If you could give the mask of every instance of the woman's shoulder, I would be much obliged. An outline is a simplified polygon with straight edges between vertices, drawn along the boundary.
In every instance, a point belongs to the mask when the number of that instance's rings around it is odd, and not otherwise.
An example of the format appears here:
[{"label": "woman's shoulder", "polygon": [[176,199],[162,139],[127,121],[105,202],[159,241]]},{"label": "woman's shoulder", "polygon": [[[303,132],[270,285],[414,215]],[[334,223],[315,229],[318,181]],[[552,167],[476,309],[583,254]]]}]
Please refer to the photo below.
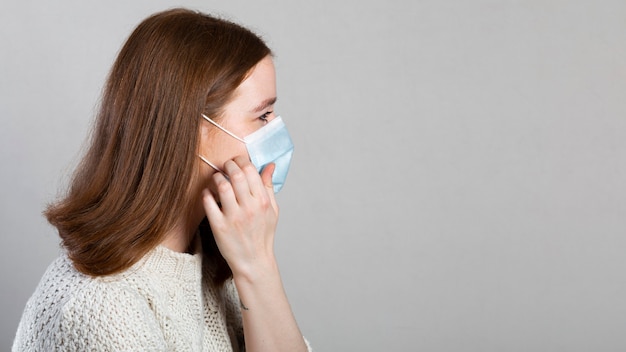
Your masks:
[{"label": "woman's shoulder", "polygon": [[[61,255],[47,269],[38,286],[26,305],[18,329],[15,342],[16,346],[29,346],[20,350],[28,350],[36,347],[41,348],[56,347],[64,341],[76,341],[76,339],[68,339],[68,336],[97,336],[101,333],[109,334],[120,329],[130,332],[139,326],[152,325],[152,330],[159,331],[155,322],[151,322],[150,306],[145,294],[125,276],[121,275],[101,278],[88,276],[76,270],[67,255]],[[108,339],[113,336],[105,336],[100,338]]]},{"label": "woman's shoulder", "polygon": [[62,254],[48,266],[33,294],[28,302],[27,309],[37,308],[37,306],[43,306],[50,310],[57,306],[62,306],[85,287],[88,287],[94,279],[79,272],[74,266],[66,254]]},{"label": "woman's shoulder", "polygon": [[138,279],[130,280],[128,275],[116,275],[104,277],[95,277],[87,275],[78,271],[66,254],[62,254],[50,264],[27,304],[26,311],[40,312],[44,310],[53,314],[63,314],[67,315],[69,311],[90,309],[92,307],[101,307],[108,304],[118,304],[134,296],[138,290]]},{"label": "woman's shoulder", "polygon": [[51,263],[42,277],[37,287],[27,303],[24,313],[23,320],[31,313],[40,320],[42,312],[58,317],[65,318],[76,315],[87,314],[93,314],[98,315],[98,309],[104,310],[109,309],[122,313],[129,307],[133,309],[141,309],[150,308],[156,302],[163,302],[171,291],[179,289],[182,282],[175,279],[189,279],[196,276],[196,260],[184,258],[187,262],[166,253],[161,248],[157,248],[147,254],[137,263],[121,273],[105,276],[93,276],[87,275],[77,270],[68,256],[64,253]]},{"label": "woman's shoulder", "polygon": [[62,254],[50,264],[41,279],[33,295],[34,298],[39,294],[44,294],[45,297],[56,302],[65,302],[70,299],[92,294],[101,291],[114,291],[123,289],[125,285],[125,276],[121,275],[115,275],[102,277],[98,277],[87,275],[77,270],[69,257],[65,254]]}]

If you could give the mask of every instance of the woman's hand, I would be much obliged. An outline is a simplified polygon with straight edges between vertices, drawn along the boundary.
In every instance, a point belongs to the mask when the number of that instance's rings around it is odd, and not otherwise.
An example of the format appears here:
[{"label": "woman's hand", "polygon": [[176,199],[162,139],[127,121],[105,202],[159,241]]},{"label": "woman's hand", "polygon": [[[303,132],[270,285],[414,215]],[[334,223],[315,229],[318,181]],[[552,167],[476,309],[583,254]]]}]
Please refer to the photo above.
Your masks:
[{"label": "woman's hand", "polygon": [[[203,190],[203,202],[218,248],[232,270],[234,280],[242,305],[242,316],[246,351],[306,351],[307,347],[295,320],[285,293],[273,250],[274,237],[278,219],[278,209],[273,192],[272,177],[275,165],[271,164],[265,167],[260,176],[254,166],[245,157],[238,157],[225,163],[224,171],[230,180],[217,171],[212,177],[212,186],[216,191],[216,196],[207,189]],[[216,199],[222,203],[220,208]]]},{"label": "woman's hand", "polygon": [[[275,264],[273,248],[275,231],[278,219],[278,208],[274,195],[272,181],[272,175],[275,167],[272,163],[265,167],[260,176],[253,164],[242,155],[225,163],[224,170],[230,181],[218,171],[212,175],[212,188],[216,190],[217,196],[207,189],[203,190],[203,204],[217,244],[222,255],[228,263],[235,277],[242,275],[246,276],[255,275],[255,271],[273,268]],[[221,208],[218,204],[216,199],[220,200]]]}]

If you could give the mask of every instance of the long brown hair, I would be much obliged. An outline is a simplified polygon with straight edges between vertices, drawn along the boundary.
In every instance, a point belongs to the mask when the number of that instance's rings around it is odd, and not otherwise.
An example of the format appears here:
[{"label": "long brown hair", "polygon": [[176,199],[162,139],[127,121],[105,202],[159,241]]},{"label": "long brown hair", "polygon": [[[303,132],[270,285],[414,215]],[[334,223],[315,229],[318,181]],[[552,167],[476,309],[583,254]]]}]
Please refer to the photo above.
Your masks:
[{"label": "long brown hair", "polygon": [[[107,81],[88,150],[76,170],[66,196],[55,204],[50,204],[44,214],[50,223],[56,227],[69,256],[77,270],[89,275],[97,276],[113,274],[127,269],[164,240],[165,232],[173,228],[181,213],[190,211],[190,187],[198,172],[198,153],[201,113],[217,118],[235,90],[254,66],[271,52],[262,40],[250,31],[232,22],[184,9],[174,9],[152,15],[140,23],[123,46],[113,66]],[[217,268],[222,280],[231,273],[217,250],[212,236],[203,236],[203,247],[223,268]],[[202,232],[210,232],[209,226],[201,226]]]}]

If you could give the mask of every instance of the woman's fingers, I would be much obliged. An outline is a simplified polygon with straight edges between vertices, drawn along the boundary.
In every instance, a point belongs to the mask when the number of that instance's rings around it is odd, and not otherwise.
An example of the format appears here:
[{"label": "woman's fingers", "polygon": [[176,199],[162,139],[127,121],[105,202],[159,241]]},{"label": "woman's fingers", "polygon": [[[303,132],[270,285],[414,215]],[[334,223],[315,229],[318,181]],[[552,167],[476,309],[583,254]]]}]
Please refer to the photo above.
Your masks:
[{"label": "woman's fingers", "polygon": [[259,174],[256,168],[250,161],[247,157],[240,156],[234,159],[234,160],[244,172],[248,179],[248,185],[251,193],[253,197],[262,197],[266,194],[263,192],[265,192],[262,181],[260,179]]},{"label": "woman's fingers", "polygon": [[[240,166],[241,160],[237,158],[233,160],[228,160],[224,165],[224,171],[228,176],[232,186],[234,193],[239,204],[243,204],[250,196],[249,177]],[[235,162],[239,160],[239,163]],[[245,164],[242,166],[245,168]]]},{"label": "woman's fingers", "polygon": [[270,204],[274,210],[277,211],[277,207],[273,192],[272,177],[275,166],[272,162],[265,167],[260,176],[253,164],[246,158],[242,156],[238,156],[232,160],[228,160],[224,165],[224,175],[220,173],[214,173],[212,177],[217,191],[217,196],[221,203],[221,211],[224,213],[235,210],[243,206],[254,207],[252,204],[260,202],[262,208]]},{"label": "woman's fingers", "polygon": [[205,211],[209,219],[210,223],[215,223],[222,220],[223,215],[217,201],[214,196],[208,188],[203,190],[202,198]]},{"label": "woman's fingers", "polygon": [[215,172],[212,176],[212,180],[215,185],[222,208],[221,210],[222,212],[231,211],[237,208],[238,204],[235,194],[233,191],[233,186],[229,180],[223,175],[219,172]]},{"label": "woman's fingers", "polygon": [[271,164],[266,165],[263,169],[260,176],[265,189],[269,191],[270,189],[273,194],[273,191],[272,176],[275,169],[275,164],[273,163],[269,163]]},{"label": "woman's fingers", "polygon": [[[247,158],[236,158],[224,164],[224,175],[220,173],[214,173],[211,180],[213,184],[210,188],[216,190],[211,193],[210,189],[203,190],[203,204],[217,244],[220,251],[234,272],[240,273],[255,267],[256,263],[263,262],[272,256],[273,239],[278,219],[278,215],[271,178],[275,167],[272,163],[266,167],[260,175]],[[218,198],[221,203],[221,209],[218,202]]]},{"label": "woman's fingers", "polygon": [[275,170],[275,163],[271,163],[266,165],[262,171],[260,176],[261,176],[262,183],[268,196],[271,204],[275,212],[278,213],[278,206],[275,198],[274,189],[272,181],[273,174]]}]

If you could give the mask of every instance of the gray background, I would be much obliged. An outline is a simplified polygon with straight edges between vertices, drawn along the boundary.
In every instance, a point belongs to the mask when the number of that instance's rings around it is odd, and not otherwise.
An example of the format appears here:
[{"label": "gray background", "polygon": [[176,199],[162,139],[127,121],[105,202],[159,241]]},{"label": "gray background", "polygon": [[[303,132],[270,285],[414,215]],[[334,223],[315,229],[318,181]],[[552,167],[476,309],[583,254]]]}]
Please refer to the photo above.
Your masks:
[{"label": "gray background", "polygon": [[8,350],[25,303],[48,264],[60,253],[55,231],[39,216],[43,206],[61,191],[80,155],[105,77],[122,43],[140,21],[153,12],[179,5],[222,15],[246,25],[263,35],[277,54],[279,111],[285,118],[297,148],[288,182],[279,196],[282,214],[276,246],[286,287],[303,332],[320,351],[626,351],[626,223],[626,1],[493,1],[226,1],[13,1],[0,4],[0,216],[1,230],[0,350]]}]

